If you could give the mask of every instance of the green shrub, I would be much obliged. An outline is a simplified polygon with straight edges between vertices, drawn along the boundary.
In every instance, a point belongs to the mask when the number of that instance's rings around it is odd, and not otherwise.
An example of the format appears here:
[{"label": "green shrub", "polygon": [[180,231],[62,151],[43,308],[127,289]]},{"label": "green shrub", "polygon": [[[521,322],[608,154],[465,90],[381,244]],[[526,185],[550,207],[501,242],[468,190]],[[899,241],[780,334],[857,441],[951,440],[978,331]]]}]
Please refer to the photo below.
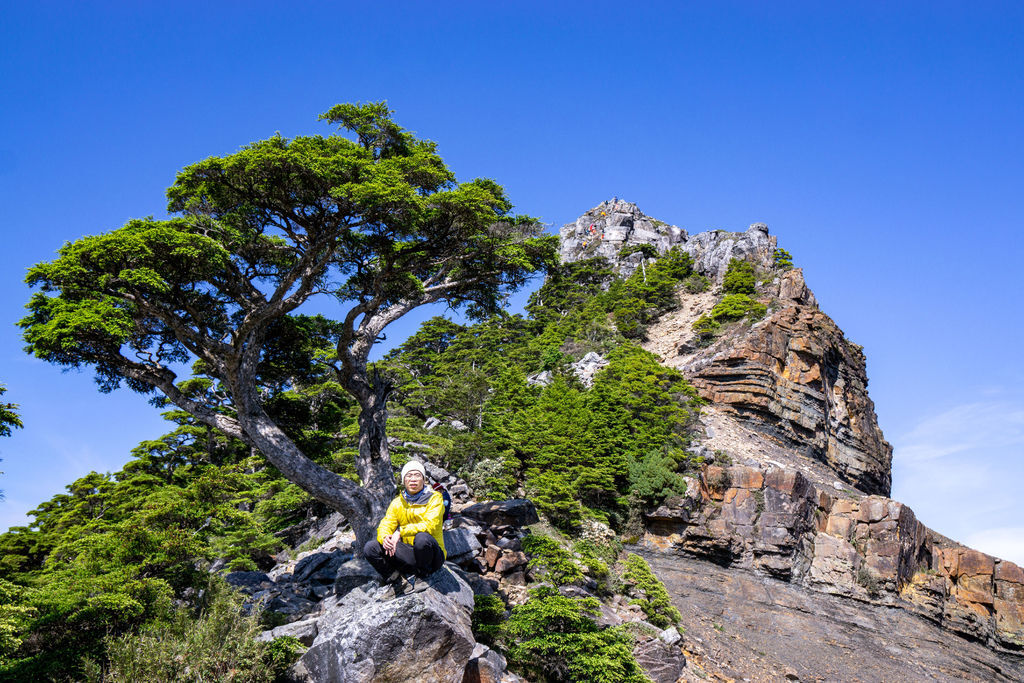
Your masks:
[{"label": "green shrub", "polygon": [[505,605],[497,595],[479,595],[474,595],[474,608],[472,616],[472,630],[476,640],[489,646],[493,645],[499,637],[501,632],[501,627],[505,619]]},{"label": "green shrub", "polygon": [[751,262],[733,258],[730,261],[723,279],[723,289],[726,293],[739,294],[753,294],[755,290],[755,283],[754,266]]},{"label": "green shrub", "polygon": [[606,543],[602,543],[589,540],[582,540],[573,545],[573,550],[584,566],[589,577],[595,581],[597,585],[598,592],[604,595],[614,594],[613,577],[610,567],[615,561],[622,547],[620,541],[614,540]]},{"label": "green shrub", "polygon": [[686,291],[691,294],[696,294],[706,291],[710,286],[710,282],[708,278],[697,273],[694,273],[683,280],[683,286]]},{"label": "green shrub", "polygon": [[628,338],[637,338],[643,336],[645,323],[651,319],[652,315],[650,308],[644,300],[634,295],[621,300],[615,307],[612,313],[612,317],[616,327],[621,334]]},{"label": "green shrub", "polygon": [[672,605],[664,585],[654,574],[645,560],[637,554],[628,554],[622,579],[632,586],[632,592],[641,594],[630,602],[639,605],[650,623],[661,628],[666,628],[678,622],[681,616],[678,610]]},{"label": "green shrub", "polygon": [[528,487],[532,492],[532,498],[538,510],[545,515],[556,528],[567,531],[579,530],[583,519],[583,509],[578,498],[578,489],[565,473],[548,470],[530,470]]},{"label": "green shrub", "polygon": [[619,251],[619,259],[624,258],[635,253],[641,253],[644,257],[653,259],[658,257],[658,253],[657,249],[653,244],[645,243],[627,245]]},{"label": "green shrub", "polygon": [[707,315],[702,315],[693,323],[692,327],[696,334],[696,340],[697,344],[703,346],[709,344],[714,338],[721,328],[721,324],[711,316]]},{"label": "green shrub", "polygon": [[297,658],[300,648],[293,638],[273,645],[256,639],[262,629],[259,612],[255,610],[246,615],[242,610],[243,598],[220,580],[212,581],[206,597],[207,605],[196,618],[187,610],[178,610],[170,621],[153,624],[136,633],[109,640],[107,644],[108,667],[103,680],[107,683],[144,681],[155,683],[171,683],[179,681],[213,681],[270,682]]},{"label": "green shrub", "polygon": [[531,557],[528,566],[544,569],[544,578],[557,586],[583,580],[583,573],[573,560],[573,555],[556,541],[550,537],[539,534],[530,534],[522,539],[522,546],[525,553]]},{"label": "green shrub", "polygon": [[654,265],[655,269],[676,281],[683,281],[689,277],[693,271],[693,264],[691,256],[686,252],[677,247],[673,247],[659,258]]},{"label": "green shrub", "polygon": [[776,248],[773,255],[775,267],[783,271],[791,270],[794,266],[792,256],[788,251],[784,249]]},{"label": "green shrub", "polygon": [[629,465],[630,493],[648,506],[660,504],[666,498],[673,495],[683,495],[686,491],[686,483],[678,472],[678,463],[675,458],[660,451],[652,450],[640,458],[630,460]]},{"label": "green shrub", "polygon": [[575,599],[560,595],[556,589],[545,586],[532,590],[528,602],[513,609],[504,631],[509,665],[531,680],[559,683],[579,682],[594,683],[650,683],[633,656],[631,636],[620,627],[601,630],[594,621],[600,603],[594,598]]},{"label": "green shrub", "polygon": [[736,321],[748,316],[752,319],[759,319],[765,315],[767,307],[755,301],[746,294],[727,294],[719,303],[715,305],[710,314],[713,319],[720,322]]}]

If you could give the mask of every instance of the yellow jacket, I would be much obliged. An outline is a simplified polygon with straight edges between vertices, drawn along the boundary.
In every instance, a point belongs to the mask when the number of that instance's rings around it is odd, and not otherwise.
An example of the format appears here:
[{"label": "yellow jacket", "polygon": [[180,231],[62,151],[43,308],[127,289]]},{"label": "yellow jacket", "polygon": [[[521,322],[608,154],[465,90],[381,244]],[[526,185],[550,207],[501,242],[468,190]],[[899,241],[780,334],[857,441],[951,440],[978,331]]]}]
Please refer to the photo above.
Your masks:
[{"label": "yellow jacket", "polygon": [[384,538],[392,534],[396,529],[400,529],[402,542],[413,545],[416,534],[420,532],[430,533],[436,540],[446,558],[447,556],[443,538],[444,506],[442,493],[435,491],[425,504],[410,504],[401,493],[390,504],[385,515],[378,526],[377,533],[377,541],[383,543]]}]

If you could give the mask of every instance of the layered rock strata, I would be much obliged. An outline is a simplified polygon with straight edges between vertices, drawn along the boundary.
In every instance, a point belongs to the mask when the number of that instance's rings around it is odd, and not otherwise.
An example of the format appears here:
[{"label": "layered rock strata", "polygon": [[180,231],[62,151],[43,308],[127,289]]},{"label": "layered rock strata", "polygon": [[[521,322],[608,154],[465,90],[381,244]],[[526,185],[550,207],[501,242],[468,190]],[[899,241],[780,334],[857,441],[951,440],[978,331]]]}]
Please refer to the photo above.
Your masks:
[{"label": "layered rock strata", "polygon": [[[714,283],[717,296],[679,293],[680,309],[665,316],[649,330],[645,347],[657,353],[666,365],[680,368],[707,401],[722,411],[776,439],[787,448],[822,462],[842,481],[869,494],[889,495],[892,449],[882,435],[867,388],[866,362],[861,348],[847,340],[837,325],[821,312],[799,269],[780,272],[775,265],[777,242],[763,223],[755,223],[744,232],[711,231],[693,234],[645,215],[635,204],[621,200],[604,202],[561,229],[561,257],[564,263],[597,256],[606,258],[624,277],[635,271],[647,257],[637,248],[646,244],[659,254],[677,246],[691,256],[696,271]],[[691,324],[698,316],[708,313],[721,296],[720,285],[732,258],[753,263],[760,279],[755,297],[768,307],[769,317],[753,325],[733,323],[713,345],[704,348],[696,340]],[[677,318],[685,318],[685,324],[673,325]]]},{"label": "layered rock strata", "polygon": [[697,479],[690,479],[687,496],[673,498],[647,516],[648,530],[643,541],[647,547],[703,559],[722,566],[742,568],[823,593],[906,610],[962,636],[1009,655],[1024,655],[1024,572],[1016,565],[961,546],[925,528],[906,505],[881,496],[845,497],[819,488],[797,471],[736,465],[706,467]]},{"label": "layered rock strata", "polygon": [[859,347],[848,341],[835,323],[814,306],[792,305],[777,311],[744,333],[706,353],[698,353],[681,367],[701,395],[719,409],[780,440],[795,451],[824,462],[840,479],[867,493],[886,495],[890,492],[892,448],[885,440],[877,424],[873,403],[868,395],[864,353]]}]

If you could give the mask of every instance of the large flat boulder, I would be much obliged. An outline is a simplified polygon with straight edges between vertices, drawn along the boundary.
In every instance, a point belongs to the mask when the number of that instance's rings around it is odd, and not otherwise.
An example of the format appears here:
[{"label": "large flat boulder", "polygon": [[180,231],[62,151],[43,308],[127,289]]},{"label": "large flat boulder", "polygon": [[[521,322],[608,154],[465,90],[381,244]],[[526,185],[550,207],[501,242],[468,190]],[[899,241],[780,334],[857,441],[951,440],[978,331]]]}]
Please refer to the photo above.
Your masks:
[{"label": "large flat boulder", "polygon": [[[329,681],[343,683],[418,681],[459,683],[476,645],[470,626],[473,591],[456,575],[445,569],[432,575],[429,589],[387,600],[381,598],[387,593],[379,590],[357,601],[343,600],[321,617],[317,623],[318,633],[312,645],[291,670],[297,680],[312,682]],[[352,590],[350,596],[362,590]]]},{"label": "large flat boulder", "polygon": [[489,526],[499,526],[508,525],[521,527],[538,522],[539,518],[534,504],[529,499],[510,499],[510,500],[479,503],[467,507],[460,511],[462,515],[479,521]]}]

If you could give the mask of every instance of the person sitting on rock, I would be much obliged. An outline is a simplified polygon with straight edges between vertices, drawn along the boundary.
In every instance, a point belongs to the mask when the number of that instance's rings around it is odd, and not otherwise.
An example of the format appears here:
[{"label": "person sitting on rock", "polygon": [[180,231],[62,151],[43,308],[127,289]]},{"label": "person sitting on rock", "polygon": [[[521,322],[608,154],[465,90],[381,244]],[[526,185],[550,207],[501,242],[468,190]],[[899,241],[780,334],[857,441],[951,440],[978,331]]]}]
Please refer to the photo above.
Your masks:
[{"label": "person sitting on rock", "polygon": [[[378,526],[376,539],[369,540],[364,547],[364,556],[382,577],[384,584],[403,585],[403,576],[414,576],[423,579],[440,569],[447,557],[443,537],[443,526],[445,511],[442,494],[427,487],[424,465],[416,461],[409,461],[401,470],[403,490],[391,503]],[[427,587],[427,581],[412,578],[413,591],[421,591]]]}]

